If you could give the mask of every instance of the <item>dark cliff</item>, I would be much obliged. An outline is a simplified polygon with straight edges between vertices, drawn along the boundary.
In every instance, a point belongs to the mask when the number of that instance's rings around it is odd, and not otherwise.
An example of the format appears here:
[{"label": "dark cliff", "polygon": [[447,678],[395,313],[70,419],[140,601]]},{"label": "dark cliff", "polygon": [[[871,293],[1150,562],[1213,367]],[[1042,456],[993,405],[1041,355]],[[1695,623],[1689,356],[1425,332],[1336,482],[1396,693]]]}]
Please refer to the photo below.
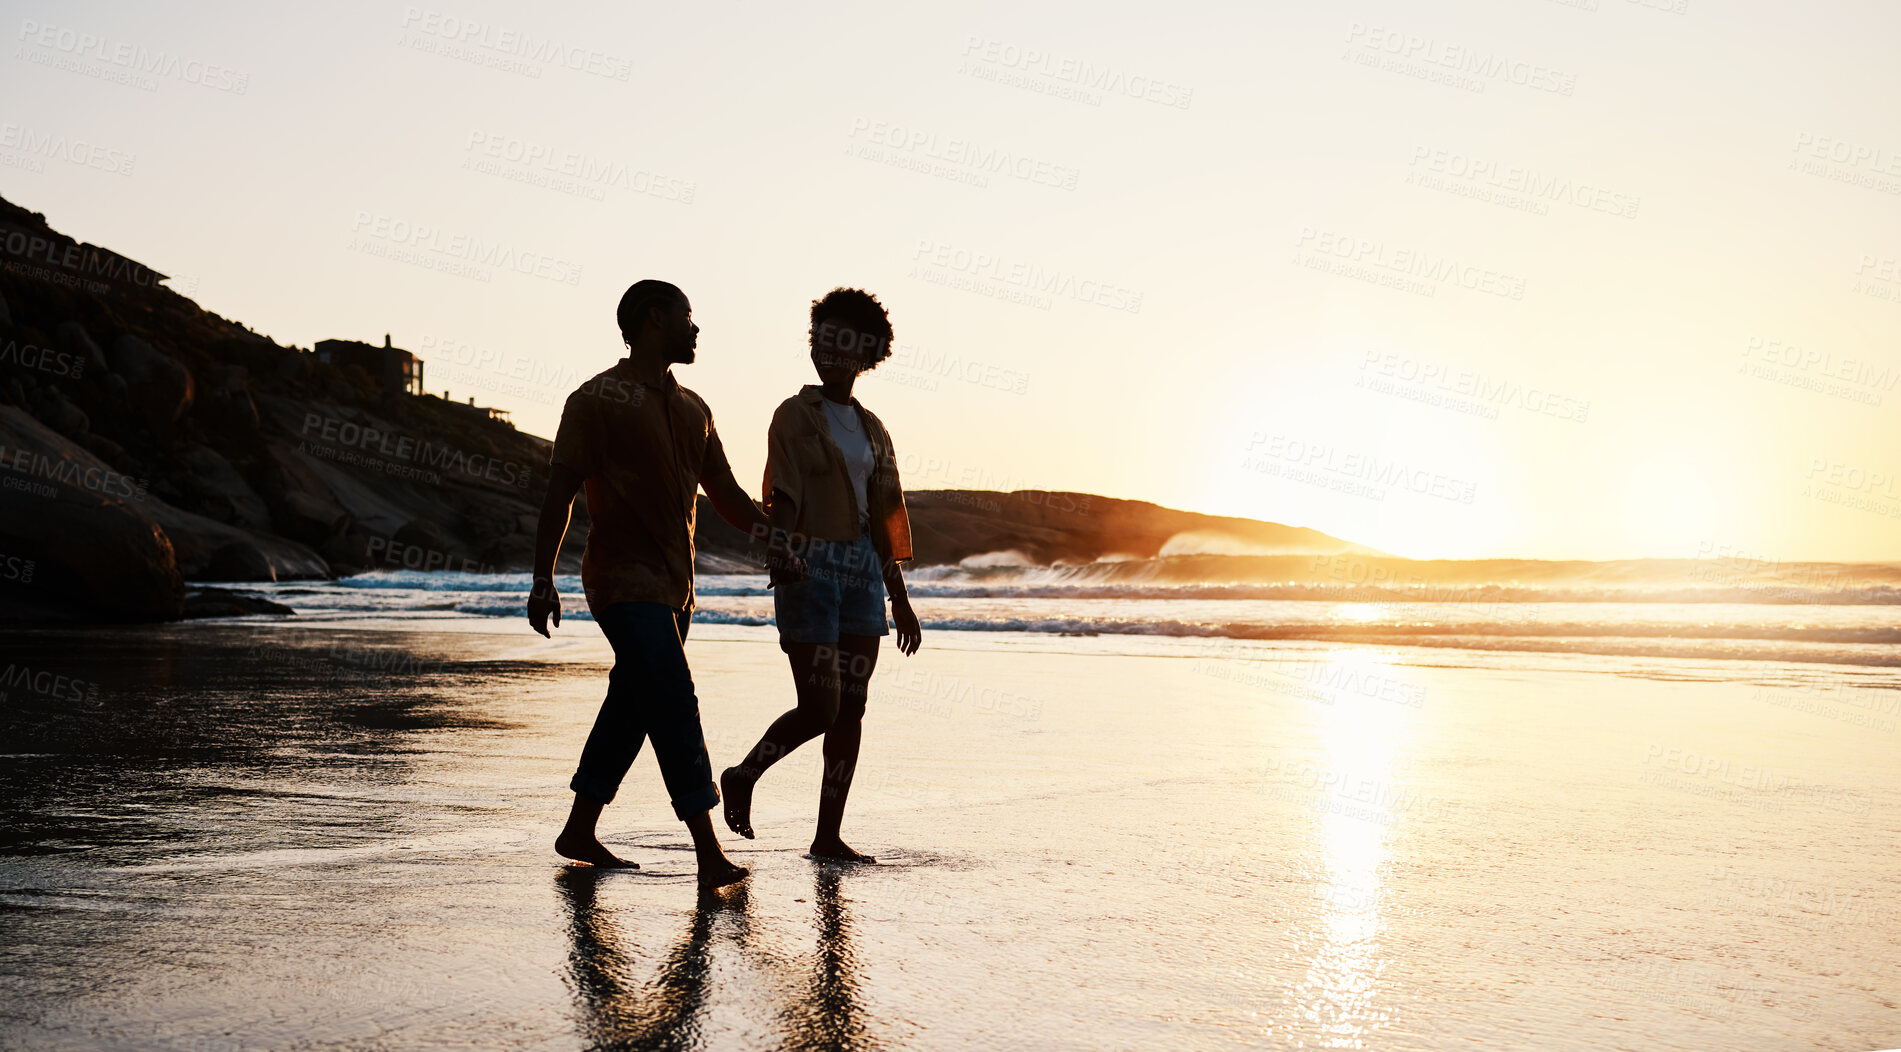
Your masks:
[{"label": "dark cliff", "polygon": [[[53,231],[41,216],[0,199],[0,556],[16,569],[0,583],[0,611],[18,616],[71,614],[131,619],[178,616],[187,580],[262,580],[328,576],[378,568],[499,569],[527,562],[549,445],[472,406],[397,391],[359,366],[326,362],[200,308],[147,266]],[[586,523],[584,507],[562,562],[575,566]]]}]

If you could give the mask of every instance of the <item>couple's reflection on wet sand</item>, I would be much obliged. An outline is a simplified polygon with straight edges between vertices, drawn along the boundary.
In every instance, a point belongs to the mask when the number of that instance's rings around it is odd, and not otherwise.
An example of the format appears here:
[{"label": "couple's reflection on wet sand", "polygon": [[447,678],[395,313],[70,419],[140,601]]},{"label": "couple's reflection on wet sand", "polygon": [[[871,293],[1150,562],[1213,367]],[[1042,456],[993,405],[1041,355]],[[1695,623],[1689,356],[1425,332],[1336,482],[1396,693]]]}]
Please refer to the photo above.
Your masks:
[{"label": "couple's reflection on wet sand", "polygon": [[859,1006],[849,914],[840,893],[838,868],[820,863],[813,866],[819,943],[811,954],[762,945],[751,924],[749,889],[744,885],[701,894],[687,929],[650,976],[651,965],[626,952],[618,918],[596,901],[599,884],[617,879],[611,872],[585,867],[565,868],[556,879],[570,911],[571,971],[587,1047],[602,1049],[702,1049],[708,1046],[708,984],[716,968],[714,949],[741,955],[762,966],[766,976],[747,996],[771,999],[746,1021],[771,1017],[780,1031],[780,1047],[794,1050],[876,1049],[881,1047],[866,1025]]}]

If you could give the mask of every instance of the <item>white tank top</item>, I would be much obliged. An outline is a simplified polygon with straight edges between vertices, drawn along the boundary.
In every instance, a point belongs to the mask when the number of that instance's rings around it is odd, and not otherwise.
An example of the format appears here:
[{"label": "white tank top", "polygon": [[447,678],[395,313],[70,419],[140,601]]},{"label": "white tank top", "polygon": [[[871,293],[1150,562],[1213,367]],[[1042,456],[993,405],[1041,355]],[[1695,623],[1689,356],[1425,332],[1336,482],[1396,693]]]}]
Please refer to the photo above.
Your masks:
[{"label": "white tank top", "polygon": [[868,480],[875,463],[874,451],[865,432],[865,422],[854,405],[841,405],[821,397],[831,437],[843,455],[857,502],[861,530],[867,527],[869,519]]}]

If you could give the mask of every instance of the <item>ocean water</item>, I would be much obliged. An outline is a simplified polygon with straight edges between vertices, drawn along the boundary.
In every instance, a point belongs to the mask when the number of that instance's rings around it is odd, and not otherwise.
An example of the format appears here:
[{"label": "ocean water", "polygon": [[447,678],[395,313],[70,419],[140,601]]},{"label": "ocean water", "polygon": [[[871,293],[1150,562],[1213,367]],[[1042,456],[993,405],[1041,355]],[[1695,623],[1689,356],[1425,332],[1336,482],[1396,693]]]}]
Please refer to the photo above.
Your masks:
[{"label": "ocean water", "polygon": [[[24,629],[0,637],[8,704],[0,710],[0,789],[9,805],[0,851],[0,1048],[69,1049],[1238,1049],[1861,1050],[1901,1046],[1900,769],[1892,711],[1901,676],[1890,667],[1204,636],[931,630],[916,657],[881,656],[844,835],[882,863],[844,868],[806,861],[822,760],[810,745],[773,768],[754,798],[758,840],[723,839],[753,876],[727,895],[696,896],[687,844],[650,757],[642,756],[603,817],[602,837],[643,869],[609,874],[564,866],[551,850],[575,760],[598,706],[612,655],[592,624],[565,624],[546,641],[504,615],[455,612],[485,594],[442,579],[407,588],[344,586],[371,604],[286,618],[89,629]],[[762,625],[697,624],[688,643],[710,753],[730,764],[793,696],[784,658]],[[707,602],[760,602],[745,582],[731,581]],[[405,617],[401,604],[426,593],[456,605]]]},{"label": "ocean water", "polygon": [[[1646,564],[1597,564],[1587,576],[1532,561],[1503,562],[1461,572],[1462,579],[1419,580],[1348,562],[1336,576],[1276,581],[1274,571],[1311,570],[1314,560],[1198,557],[1114,561],[1068,567],[1013,566],[993,555],[960,566],[922,568],[906,575],[925,629],[1042,634],[1183,637],[1212,641],[1279,640],[1480,650],[1901,667],[1901,565],[1801,564],[1792,567],[1685,560]],[[265,585],[264,591],[305,615],[329,620],[520,619],[525,615],[527,574],[428,573],[400,570],[368,573],[333,582]],[[697,581],[696,623],[765,626],[773,624],[772,596],[762,575],[704,574]],[[577,575],[558,578],[566,617],[588,619]]]}]

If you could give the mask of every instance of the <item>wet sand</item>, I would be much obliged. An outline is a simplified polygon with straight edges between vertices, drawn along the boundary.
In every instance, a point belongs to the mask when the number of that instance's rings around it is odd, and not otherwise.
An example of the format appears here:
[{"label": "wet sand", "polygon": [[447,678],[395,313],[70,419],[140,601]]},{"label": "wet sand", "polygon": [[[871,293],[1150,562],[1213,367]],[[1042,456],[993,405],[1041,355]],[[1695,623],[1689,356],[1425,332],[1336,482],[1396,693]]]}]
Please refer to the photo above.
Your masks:
[{"label": "wet sand", "polygon": [[[769,773],[755,799],[756,842],[725,838],[754,876],[728,895],[697,894],[686,839],[644,754],[603,819],[604,839],[644,867],[630,874],[564,867],[550,852],[574,762],[603,690],[609,652],[591,624],[568,624],[555,642],[461,623],[414,632],[215,622],[137,629],[8,632],[0,785],[10,802],[0,865],[0,1045],[38,1048],[1223,1048],[1868,1049],[1901,1045],[1901,890],[1897,734],[1845,715],[1881,711],[1898,684],[1890,670],[1266,644],[935,633],[915,659],[883,655],[845,836],[887,864],[845,868],[805,860],[820,773],[816,743]],[[733,761],[792,694],[769,630],[697,625],[689,645],[716,767]]]}]

